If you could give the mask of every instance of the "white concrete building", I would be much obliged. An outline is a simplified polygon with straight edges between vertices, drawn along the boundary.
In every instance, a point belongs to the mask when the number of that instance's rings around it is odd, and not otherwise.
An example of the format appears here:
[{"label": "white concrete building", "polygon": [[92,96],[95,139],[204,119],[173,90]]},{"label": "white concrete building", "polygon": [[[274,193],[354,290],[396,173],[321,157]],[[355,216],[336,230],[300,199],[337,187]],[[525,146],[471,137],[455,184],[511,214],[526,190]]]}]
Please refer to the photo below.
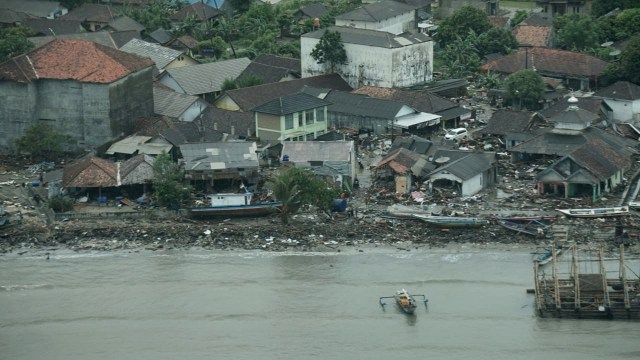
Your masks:
[{"label": "white concrete building", "polygon": [[404,35],[395,35],[388,32],[337,26],[301,35],[301,54],[302,78],[324,74],[330,71],[328,64],[320,64],[310,55],[326,30],[339,32],[347,55],[347,64],[338,66],[335,71],[341,75],[349,85],[355,88],[362,86],[392,87],[406,87],[426,82],[432,80],[433,64],[433,40],[426,35],[420,33]]}]

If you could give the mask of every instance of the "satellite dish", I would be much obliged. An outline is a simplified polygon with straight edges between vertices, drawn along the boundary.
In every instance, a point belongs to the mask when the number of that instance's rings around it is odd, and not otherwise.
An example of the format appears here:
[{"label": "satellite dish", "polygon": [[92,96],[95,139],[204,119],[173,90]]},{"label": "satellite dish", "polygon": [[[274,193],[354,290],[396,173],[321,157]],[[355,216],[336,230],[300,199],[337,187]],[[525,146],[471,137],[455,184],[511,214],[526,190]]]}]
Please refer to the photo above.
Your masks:
[{"label": "satellite dish", "polygon": [[435,160],[435,162],[438,164],[442,164],[446,163],[451,159],[448,157],[440,157]]},{"label": "satellite dish", "polygon": [[607,41],[609,42],[605,42],[601,44],[601,47],[609,47],[614,44],[613,43],[612,41]]},{"label": "satellite dish", "polygon": [[617,56],[621,54],[621,51],[619,50],[613,50],[615,51],[611,51],[609,54],[609,56]]}]

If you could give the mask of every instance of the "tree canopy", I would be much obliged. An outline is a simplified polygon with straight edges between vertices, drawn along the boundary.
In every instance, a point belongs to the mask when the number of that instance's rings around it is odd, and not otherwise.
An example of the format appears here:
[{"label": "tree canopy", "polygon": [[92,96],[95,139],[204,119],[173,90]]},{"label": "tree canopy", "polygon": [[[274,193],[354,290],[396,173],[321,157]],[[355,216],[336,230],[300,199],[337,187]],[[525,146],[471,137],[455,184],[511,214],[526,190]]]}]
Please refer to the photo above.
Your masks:
[{"label": "tree canopy", "polygon": [[476,48],[480,57],[483,57],[490,54],[499,53],[504,55],[508,54],[513,50],[518,48],[518,42],[511,32],[503,28],[492,27],[488,30],[477,37],[476,44]]},{"label": "tree canopy", "polygon": [[591,11],[591,15],[595,17],[599,17],[606,14],[614,9],[619,8],[623,10],[633,8],[638,6],[638,0],[594,0],[592,6]]},{"label": "tree canopy", "polygon": [[11,58],[25,53],[34,48],[34,44],[29,41],[28,37],[33,35],[31,30],[25,27],[17,26],[18,27],[0,28],[0,63]]},{"label": "tree canopy", "polygon": [[282,222],[287,225],[290,215],[298,211],[302,206],[306,205],[315,206],[318,210],[327,214],[331,211],[334,200],[340,192],[340,189],[329,184],[316,176],[311,170],[292,167],[285,172],[273,177],[267,182],[267,186],[272,190],[276,199],[283,202],[283,206],[280,212]]},{"label": "tree canopy", "polygon": [[590,49],[599,47],[600,43],[600,29],[596,21],[590,17],[584,16],[579,16],[575,14],[558,16],[554,21],[554,25],[557,29],[557,46],[563,49],[575,51],[584,51]]},{"label": "tree canopy", "polygon": [[164,152],[157,156],[153,165],[153,184],[154,192],[158,205],[177,210],[184,201],[190,199],[190,187],[182,185],[184,177],[184,172],[177,163],[172,160],[170,155]]},{"label": "tree canopy", "polygon": [[443,20],[439,27],[438,33],[436,37],[442,47],[456,40],[457,36],[463,37],[468,35],[470,30],[471,31],[478,35],[492,28],[488,17],[484,11],[471,6],[464,6],[457,10],[449,17]]},{"label": "tree canopy", "polygon": [[347,55],[343,45],[340,32],[334,31],[326,30],[312,51],[311,56],[316,60],[318,64],[328,64],[331,73],[335,72],[336,67],[347,63]]},{"label": "tree canopy", "polygon": [[31,127],[20,137],[15,140],[17,151],[29,153],[32,159],[37,160],[41,160],[52,161],[57,160],[71,143],[72,138],[59,132],[59,131],[43,122],[39,122]]},{"label": "tree canopy", "polygon": [[525,69],[514,73],[508,76],[505,82],[505,86],[511,97],[518,100],[520,106],[524,106],[527,108],[533,108],[542,97],[544,93],[545,85],[541,76],[536,71],[529,69]]},{"label": "tree canopy", "polygon": [[625,78],[634,83],[640,85],[640,35],[638,35],[629,40],[629,41],[622,52],[620,58],[620,62],[619,66],[622,73]]}]

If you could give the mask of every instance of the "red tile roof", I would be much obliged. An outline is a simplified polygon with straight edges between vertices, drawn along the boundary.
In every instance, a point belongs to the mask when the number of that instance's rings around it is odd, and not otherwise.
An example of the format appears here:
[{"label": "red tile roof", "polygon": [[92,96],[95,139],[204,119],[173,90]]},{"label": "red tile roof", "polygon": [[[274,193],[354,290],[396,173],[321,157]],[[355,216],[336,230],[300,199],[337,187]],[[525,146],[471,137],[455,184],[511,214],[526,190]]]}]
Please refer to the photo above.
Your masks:
[{"label": "red tile roof", "polygon": [[513,35],[521,46],[534,46],[545,47],[549,46],[550,40],[552,33],[552,26],[543,26],[523,25],[521,24],[512,30]]},{"label": "red tile roof", "polygon": [[543,75],[558,75],[567,76],[590,77],[599,76],[609,63],[593,56],[576,52],[538,47],[527,49],[522,49],[517,52],[498,58],[488,62],[481,66],[481,70],[486,71],[492,71],[509,74],[525,69],[525,64],[530,69],[534,68]]},{"label": "red tile roof", "polygon": [[153,60],[141,57],[85,40],[56,39],[30,52],[8,60],[0,65],[0,80],[10,80],[25,83],[38,79],[44,79],[75,80],[88,83],[111,83],[130,74],[153,65]]}]

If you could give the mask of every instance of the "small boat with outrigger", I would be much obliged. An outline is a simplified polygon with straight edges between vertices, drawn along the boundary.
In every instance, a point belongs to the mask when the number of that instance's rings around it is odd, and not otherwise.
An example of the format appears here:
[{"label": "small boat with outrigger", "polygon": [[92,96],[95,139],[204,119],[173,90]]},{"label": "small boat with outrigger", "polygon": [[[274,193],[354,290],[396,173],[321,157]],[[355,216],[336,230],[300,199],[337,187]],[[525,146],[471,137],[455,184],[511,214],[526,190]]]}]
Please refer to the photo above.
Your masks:
[{"label": "small boat with outrigger", "polygon": [[405,313],[410,315],[414,313],[414,312],[417,307],[417,300],[422,301],[426,307],[428,300],[425,295],[411,295],[404,289],[397,291],[395,295],[392,296],[380,297],[379,300],[380,305],[384,308],[386,304],[384,299],[394,299],[399,308]]}]

